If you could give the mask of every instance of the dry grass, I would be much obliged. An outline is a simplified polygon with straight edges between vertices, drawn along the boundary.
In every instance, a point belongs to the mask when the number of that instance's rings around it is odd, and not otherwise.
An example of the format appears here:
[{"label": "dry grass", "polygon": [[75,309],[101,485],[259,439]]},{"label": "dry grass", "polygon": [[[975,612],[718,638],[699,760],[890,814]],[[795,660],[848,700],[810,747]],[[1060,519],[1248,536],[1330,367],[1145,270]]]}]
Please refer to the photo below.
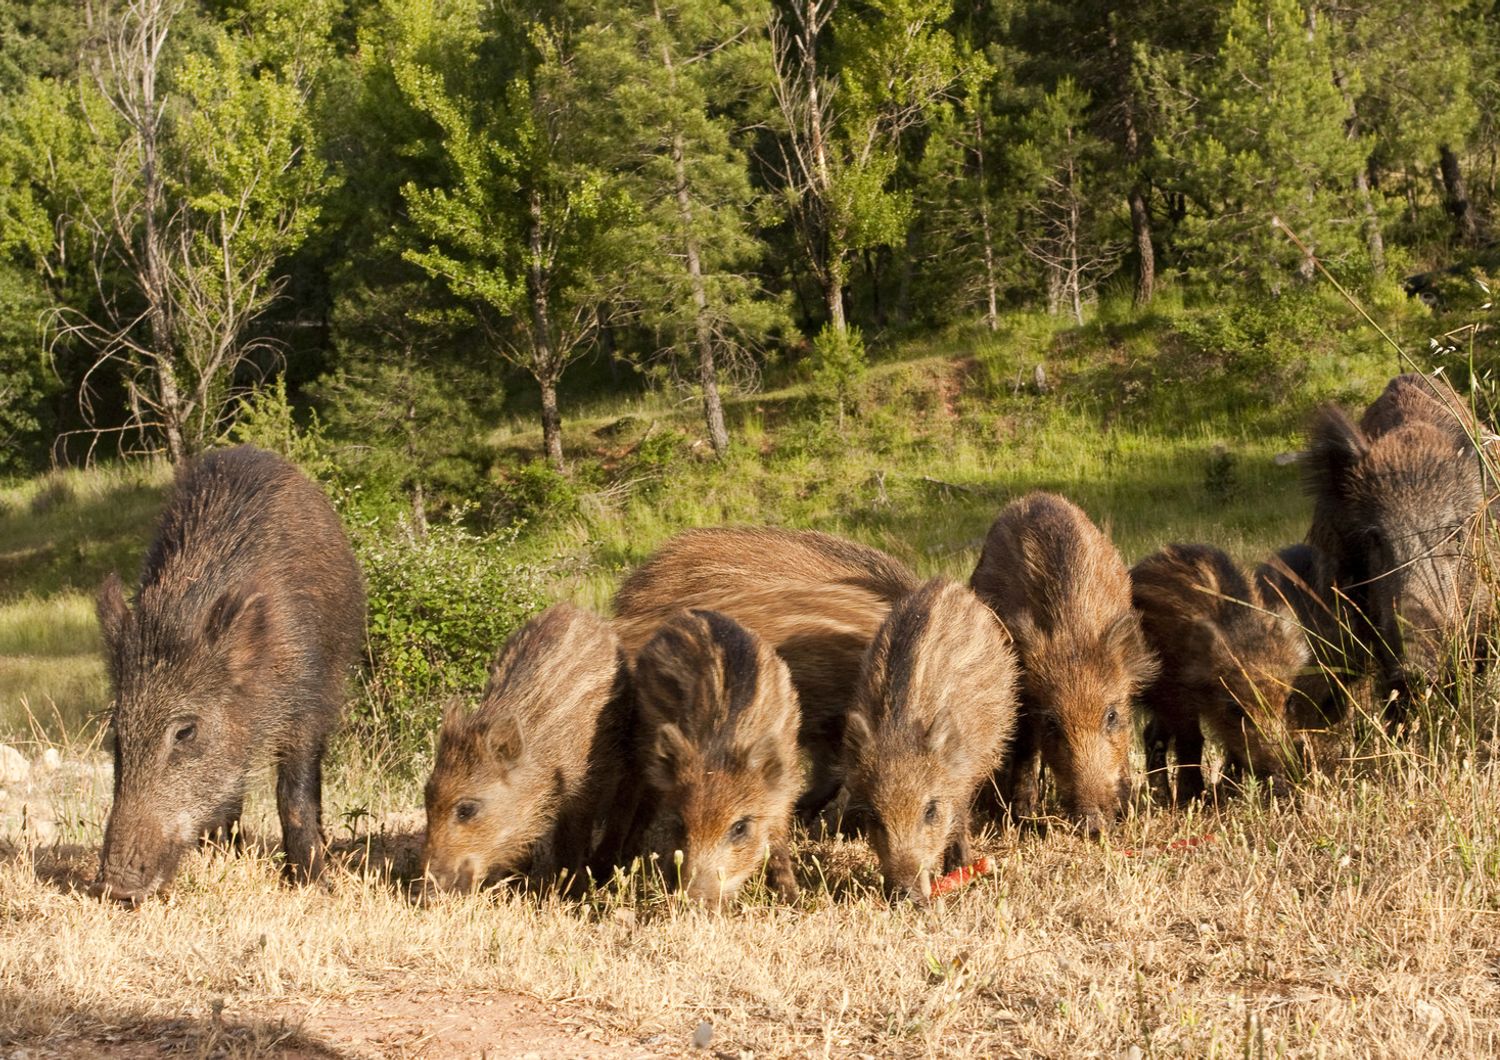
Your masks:
[{"label": "dry grass", "polygon": [[[0,863],[0,1044],[164,1042],[189,1055],[329,1055],[321,1050],[392,1056],[393,1045],[358,1048],[319,1022],[321,1011],[379,1012],[414,993],[458,1002],[524,996],[540,1000],[549,1018],[570,1014],[594,1035],[555,1039],[552,1054],[664,1055],[683,1051],[700,1020],[715,1026],[713,1049],[732,1056],[1124,1055],[1136,1046],[1147,1055],[1486,1055],[1500,1050],[1500,776],[1491,726],[1486,741],[1431,740],[1457,749],[1428,760],[1414,750],[1394,752],[1310,785],[1298,805],[1245,799],[1198,811],[1145,810],[1104,846],[1064,834],[993,833],[982,845],[998,858],[997,874],[929,908],[884,903],[869,887],[874,864],[862,844],[838,839],[803,843],[804,901],[789,909],[756,895],[726,914],[681,908],[628,885],[580,906],[510,894],[446,898],[424,907],[366,863],[409,874],[415,863],[416,792],[335,789],[329,798],[331,829],[345,855],[326,888],[289,889],[279,884],[269,857],[200,855],[188,862],[171,899],[132,912],[104,906],[72,889],[93,871],[108,796],[107,769],[74,765],[3,805],[11,850]],[[49,844],[38,846],[19,833],[18,799],[63,818]],[[415,1036],[426,1056],[463,1055],[466,1038]],[[265,797],[255,805],[251,835],[275,836]],[[1214,841],[1185,850],[1163,850],[1174,838],[1212,834]],[[423,1002],[412,1018],[439,1024]]]}]

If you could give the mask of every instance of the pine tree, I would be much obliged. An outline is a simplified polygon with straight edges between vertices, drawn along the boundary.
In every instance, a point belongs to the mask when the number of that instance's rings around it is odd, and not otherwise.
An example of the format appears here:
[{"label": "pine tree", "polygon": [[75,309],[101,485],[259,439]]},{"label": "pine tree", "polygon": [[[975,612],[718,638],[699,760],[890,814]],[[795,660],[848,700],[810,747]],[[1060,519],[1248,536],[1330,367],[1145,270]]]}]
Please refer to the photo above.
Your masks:
[{"label": "pine tree", "polygon": [[770,68],[769,4],[763,0],[692,0],[668,7],[656,0],[638,0],[611,8],[580,44],[578,68],[589,71],[590,91],[611,102],[607,129],[596,134],[609,148],[640,213],[631,238],[629,297],[638,322],[656,336],[669,369],[688,359],[702,397],[707,435],[716,454],[723,455],[729,444],[720,391],[724,376],[754,372],[754,352],[773,330],[787,326],[785,313],[761,288],[754,273],[766,250],[750,224],[757,197],[751,186],[747,158],[738,133],[749,100],[761,90]]},{"label": "pine tree", "polygon": [[[1348,263],[1357,252],[1359,228],[1352,190],[1368,149],[1362,138],[1347,135],[1347,108],[1333,79],[1328,29],[1295,0],[1235,0],[1225,18],[1222,49],[1212,69],[1186,77],[1180,88],[1188,104],[1173,117],[1176,135],[1161,142],[1159,150],[1197,210],[1184,224],[1184,241],[1198,268],[1219,284],[1248,280],[1278,291],[1288,276],[1312,277],[1314,264],[1275,225],[1282,224],[1300,237],[1310,253],[1332,264]],[[1165,154],[1180,145],[1180,153]]]},{"label": "pine tree", "polygon": [[547,5],[498,10],[475,0],[453,5],[427,0],[400,8],[404,45],[394,64],[396,80],[408,102],[437,124],[444,171],[439,181],[407,184],[402,190],[413,223],[425,241],[406,247],[405,256],[444,284],[473,311],[489,338],[493,354],[524,369],[539,384],[545,457],[556,471],[565,470],[557,387],[567,366],[587,351],[606,307],[619,298],[611,283],[619,280],[629,199],[616,176],[596,162],[603,101],[581,89],[573,57],[575,27],[566,8]]}]

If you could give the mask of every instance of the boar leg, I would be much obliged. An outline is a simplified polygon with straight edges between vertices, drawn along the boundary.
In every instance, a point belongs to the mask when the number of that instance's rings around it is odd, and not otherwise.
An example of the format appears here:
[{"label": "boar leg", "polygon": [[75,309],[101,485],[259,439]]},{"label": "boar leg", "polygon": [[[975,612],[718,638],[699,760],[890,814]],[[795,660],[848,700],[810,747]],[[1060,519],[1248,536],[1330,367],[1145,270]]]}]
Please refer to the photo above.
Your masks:
[{"label": "boar leg", "polygon": [[565,896],[574,897],[582,895],[588,882],[583,878],[588,864],[594,829],[594,821],[591,812],[592,800],[583,800],[583,804],[567,808],[556,823],[553,844],[552,883],[556,883],[557,874],[565,870],[567,875],[559,892]]},{"label": "boar leg", "polygon": [[788,838],[783,834],[772,839],[765,872],[767,884],[782,902],[792,903],[798,899],[800,892],[793,870]]},{"label": "boar leg", "polygon": [[1002,786],[1008,800],[1011,819],[1018,824],[1028,819],[1039,817],[1041,802],[1041,783],[1040,770],[1041,748],[1037,736],[1035,722],[1023,716],[1018,725],[1011,752],[1010,761]]},{"label": "boar leg", "polygon": [[949,844],[945,851],[943,869],[945,874],[970,864],[972,857],[970,841],[970,810],[966,805],[955,817]]},{"label": "boar leg", "polygon": [[810,760],[810,775],[806,791],[797,800],[795,813],[805,827],[811,828],[823,810],[836,796],[843,782],[838,768],[842,753],[842,733],[820,732],[803,741]]},{"label": "boar leg", "polygon": [[279,761],[276,791],[278,810],[283,833],[286,875],[295,881],[305,882],[321,875],[323,859],[323,846],[321,824],[321,761],[324,751],[324,742],[321,738],[310,744],[284,751]]},{"label": "boar leg", "polygon": [[232,800],[225,808],[220,818],[206,830],[200,841],[200,846],[214,845],[229,846],[236,855],[243,853],[244,841],[240,826],[243,807],[243,794]]},{"label": "boar leg", "polygon": [[1148,781],[1154,798],[1163,803],[1169,802],[1171,798],[1171,789],[1167,758],[1167,753],[1171,735],[1159,719],[1153,716],[1147,723],[1142,732]]},{"label": "boar leg", "polygon": [[1175,737],[1177,802],[1181,804],[1189,803],[1203,794],[1205,787],[1203,767],[1203,750],[1204,740],[1201,732],[1196,729],[1189,731],[1179,731]]}]

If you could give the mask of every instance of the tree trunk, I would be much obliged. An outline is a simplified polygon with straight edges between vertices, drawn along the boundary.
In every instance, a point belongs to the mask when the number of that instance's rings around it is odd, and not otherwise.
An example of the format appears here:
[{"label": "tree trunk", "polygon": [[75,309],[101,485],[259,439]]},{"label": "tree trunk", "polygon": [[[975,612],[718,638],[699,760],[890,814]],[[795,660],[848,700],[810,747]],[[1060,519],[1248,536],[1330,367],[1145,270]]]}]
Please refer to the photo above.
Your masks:
[{"label": "tree trunk", "polygon": [[167,445],[169,457],[174,464],[181,462],[189,454],[182,430],[182,400],[173,369],[165,357],[158,357],[156,369],[159,401],[161,406],[163,423],[162,427]]},{"label": "tree trunk", "polygon": [[1461,244],[1471,246],[1478,242],[1478,230],[1473,208],[1467,192],[1458,157],[1450,145],[1444,144],[1439,146],[1441,175],[1445,193],[1447,210],[1453,218],[1457,239]]},{"label": "tree trunk", "polygon": [[674,136],[672,154],[675,170],[675,189],[679,215],[684,235],[684,250],[694,309],[695,334],[706,425],[713,450],[720,458],[727,453],[729,441],[718,384],[714,347],[714,331],[702,268],[698,241],[693,229],[692,205],[688,187],[683,136],[680,132]]},{"label": "tree trunk", "polygon": [[830,259],[823,277],[824,297],[829,316],[829,325],[836,334],[842,336],[848,331],[843,301],[842,262]]},{"label": "tree trunk", "polygon": [[529,198],[529,254],[528,281],[532,328],[532,373],[541,387],[542,405],[541,413],[544,447],[549,465],[560,474],[565,471],[556,388],[559,370],[552,342],[546,280],[546,268],[543,257],[542,206],[540,191],[533,189]]},{"label": "tree trunk", "polygon": [[561,419],[557,400],[556,379],[549,375],[538,375],[537,380],[541,390],[541,416],[544,446],[549,466],[559,473],[565,472],[561,432]]},{"label": "tree trunk", "polygon": [[984,150],[984,132],[982,115],[976,108],[975,121],[975,151],[977,192],[985,283],[986,311],[985,320],[988,331],[998,331],[998,288],[993,231],[991,224]]},{"label": "tree trunk", "polygon": [[1142,183],[1136,183],[1129,192],[1129,206],[1138,259],[1138,267],[1134,297],[1135,305],[1142,306],[1148,304],[1154,296],[1155,264],[1152,228],[1145,187]]},{"label": "tree trunk", "polygon": [[1356,187],[1360,201],[1363,215],[1368,255],[1373,275],[1378,278],[1384,275],[1385,267],[1385,255],[1383,238],[1370,184],[1365,167],[1361,165],[1356,175]]}]

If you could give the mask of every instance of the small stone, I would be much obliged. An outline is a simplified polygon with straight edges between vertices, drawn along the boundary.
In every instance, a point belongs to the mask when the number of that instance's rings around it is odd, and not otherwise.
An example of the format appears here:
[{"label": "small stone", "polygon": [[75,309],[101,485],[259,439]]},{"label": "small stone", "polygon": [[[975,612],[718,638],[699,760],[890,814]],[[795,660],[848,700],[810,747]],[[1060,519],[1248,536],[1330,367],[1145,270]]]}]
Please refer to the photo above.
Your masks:
[{"label": "small stone", "polygon": [[713,1028],[710,1022],[704,1021],[698,1024],[692,1036],[692,1044],[695,1049],[707,1049],[713,1037]]},{"label": "small stone", "polygon": [[30,765],[23,754],[9,745],[0,744],[0,785],[19,785],[24,783],[28,778],[30,771]]},{"label": "small stone", "polygon": [[1121,1051],[1118,1055],[1120,1060],[1142,1060],[1144,1054],[1142,1050],[1138,1045],[1132,1044],[1126,1049]]},{"label": "small stone", "polygon": [[51,773],[56,771],[61,767],[62,761],[61,756],[57,749],[49,747],[39,757],[33,768],[43,773]]}]

